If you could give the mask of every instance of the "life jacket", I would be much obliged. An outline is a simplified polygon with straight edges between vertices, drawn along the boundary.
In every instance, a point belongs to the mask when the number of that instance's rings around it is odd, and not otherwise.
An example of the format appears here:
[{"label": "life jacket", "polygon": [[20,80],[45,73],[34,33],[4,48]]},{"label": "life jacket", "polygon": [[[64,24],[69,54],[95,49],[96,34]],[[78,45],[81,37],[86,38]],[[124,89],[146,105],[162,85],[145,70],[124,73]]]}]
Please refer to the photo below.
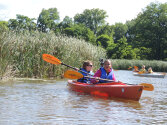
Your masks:
[{"label": "life jacket", "polygon": [[146,69],[141,69],[140,72],[145,73],[146,73]]},{"label": "life jacket", "polygon": [[[100,68],[101,72],[101,74],[100,78],[105,79],[113,80],[113,71],[111,67],[111,71],[108,75],[106,72],[104,68]],[[99,80],[99,83],[106,83],[110,81],[107,81]]]},{"label": "life jacket", "polygon": [[152,70],[148,70],[148,73],[153,73],[153,71]]},{"label": "life jacket", "polygon": [[[82,68],[79,69],[83,71],[86,72],[86,73],[84,73],[79,71],[83,76],[91,76],[92,75],[93,77],[94,73],[91,71],[89,72]],[[83,77],[83,78],[76,80],[79,82],[86,83],[90,83],[90,80],[92,79],[88,78]],[[89,73],[91,75],[85,74],[87,73]]]}]

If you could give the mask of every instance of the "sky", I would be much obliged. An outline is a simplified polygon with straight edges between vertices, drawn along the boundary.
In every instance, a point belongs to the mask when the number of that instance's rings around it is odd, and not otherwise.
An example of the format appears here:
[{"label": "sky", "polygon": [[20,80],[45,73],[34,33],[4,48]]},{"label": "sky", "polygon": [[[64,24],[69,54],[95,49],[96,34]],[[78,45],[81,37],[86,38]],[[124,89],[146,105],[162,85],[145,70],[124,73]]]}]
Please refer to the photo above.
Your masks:
[{"label": "sky", "polygon": [[167,3],[167,0],[0,0],[0,20],[4,20],[7,21],[10,19],[16,19],[16,14],[18,14],[26,16],[30,18],[35,18],[37,19],[42,9],[57,8],[61,21],[62,21],[65,16],[70,16],[68,17],[72,18],[77,14],[82,14],[85,9],[89,9],[98,8],[106,11],[108,16],[109,17],[105,20],[110,24],[121,23],[119,22],[124,23],[129,20],[136,18],[139,13],[147,6],[152,2]]}]

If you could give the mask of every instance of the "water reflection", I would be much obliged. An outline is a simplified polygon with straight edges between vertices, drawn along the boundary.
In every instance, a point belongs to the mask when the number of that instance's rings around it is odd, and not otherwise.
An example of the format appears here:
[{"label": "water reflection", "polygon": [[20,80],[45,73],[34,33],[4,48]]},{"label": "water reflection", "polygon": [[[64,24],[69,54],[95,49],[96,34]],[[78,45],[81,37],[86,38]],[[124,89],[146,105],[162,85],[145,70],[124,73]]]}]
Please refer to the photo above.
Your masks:
[{"label": "water reflection", "polygon": [[[119,104],[120,107],[120,103],[123,107],[131,107],[137,109],[135,108],[140,108],[141,106],[139,101],[127,100],[126,99],[112,98],[109,99],[107,98],[108,99],[104,98],[98,97],[85,94],[82,94],[77,92],[71,91],[69,89],[69,93],[73,94],[74,96],[78,96],[80,97],[78,101],[77,102],[78,106],[87,105],[88,103],[88,102],[92,101],[90,102],[98,101],[100,105],[101,104],[105,107],[110,106],[110,104],[108,103],[115,102],[115,104]],[[115,108],[117,105],[114,105]]]}]

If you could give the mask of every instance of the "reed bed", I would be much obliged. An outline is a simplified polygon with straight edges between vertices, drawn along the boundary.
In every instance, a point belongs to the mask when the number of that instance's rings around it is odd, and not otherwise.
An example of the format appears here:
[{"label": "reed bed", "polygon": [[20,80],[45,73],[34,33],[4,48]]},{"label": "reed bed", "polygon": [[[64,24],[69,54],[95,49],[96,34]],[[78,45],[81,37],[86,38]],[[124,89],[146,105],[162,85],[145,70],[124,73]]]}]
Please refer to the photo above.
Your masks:
[{"label": "reed bed", "polygon": [[99,47],[93,46],[92,44],[88,43],[83,40],[80,40],[75,38],[69,37],[62,35],[57,35],[57,36],[52,32],[47,33],[35,32],[30,32],[18,33],[9,31],[4,33],[2,38],[0,41],[0,70],[1,68],[0,76],[3,77],[9,70],[9,68],[11,72],[15,72],[14,76],[17,77],[38,77],[36,78],[60,77],[67,68],[68,67],[57,65],[53,65],[46,62],[42,60],[42,54],[46,53],[54,56],[64,63],[70,65],[74,67],[81,67],[84,60],[89,60],[93,61],[95,66],[95,70],[98,68],[99,64],[99,58],[105,58],[106,54],[105,50]]},{"label": "reed bed", "polygon": [[135,66],[139,67],[139,69],[143,66],[141,65],[145,65],[147,70],[149,67],[152,67],[153,71],[160,72],[167,72],[167,62],[165,61],[149,60],[132,60],[118,59],[114,59],[112,60],[111,58],[113,67],[115,69],[127,70],[130,66],[131,67],[133,68]]},{"label": "reed bed", "polygon": [[[106,58],[106,51],[103,49],[86,42],[86,41],[62,35],[56,35],[52,32],[47,33],[35,32],[30,32],[18,33],[10,31],[0,33],[0,78],[17,77],[51,78],[50,77],[56,78],[60,78],[62,75],[68,68],[64,66],[50,64],[42,60],[42,54],[46,53],[54,56],[64,63],[77,68],[82,67],[83,61],[87,60],[91,60],[94,64],[94,71],[96,71],[100,66],[99,58]],[[140,69],[143,64],[147,67],[145,68],[152,67],[154,71],[167,72],[167,65],[166,61],[162,61],[150,60],[152,61],[144,60],[134,60],[116,59],[112,60],[112,64],[114,69],[127,70],[129,67],[138,66]]]}]

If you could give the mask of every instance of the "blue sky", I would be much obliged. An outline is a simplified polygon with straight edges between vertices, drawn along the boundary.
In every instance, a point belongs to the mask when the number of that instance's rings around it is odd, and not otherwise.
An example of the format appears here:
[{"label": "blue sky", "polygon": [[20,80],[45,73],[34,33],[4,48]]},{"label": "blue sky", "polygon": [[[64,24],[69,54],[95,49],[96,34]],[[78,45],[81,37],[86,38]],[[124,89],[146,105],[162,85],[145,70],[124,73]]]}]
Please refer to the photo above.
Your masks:
[{"label": "blue sky", "polygon": [[157,2],[163,3],[167,2],[166,0],[0,0],[0,20],[4,20],[8,21],[10,19],[14,19],[16,18],[16,14],[20,14],[26,16],[30,18],[38,18],[39,15],[43,8],[46,9],[53,8],[57,8],[60,16],[61,20],[66,16],[68,16],[72,18],[78,13],[82,13],[85,9],[90,9],[97,8],[102,9],[106,11],[108,16],[109,16],[106,20],[107,22],[111,24],[115,24],[116,22],[120,22],[124,23],[128,20],[134,19],[142,10],[143,9],[152,2]]}]

